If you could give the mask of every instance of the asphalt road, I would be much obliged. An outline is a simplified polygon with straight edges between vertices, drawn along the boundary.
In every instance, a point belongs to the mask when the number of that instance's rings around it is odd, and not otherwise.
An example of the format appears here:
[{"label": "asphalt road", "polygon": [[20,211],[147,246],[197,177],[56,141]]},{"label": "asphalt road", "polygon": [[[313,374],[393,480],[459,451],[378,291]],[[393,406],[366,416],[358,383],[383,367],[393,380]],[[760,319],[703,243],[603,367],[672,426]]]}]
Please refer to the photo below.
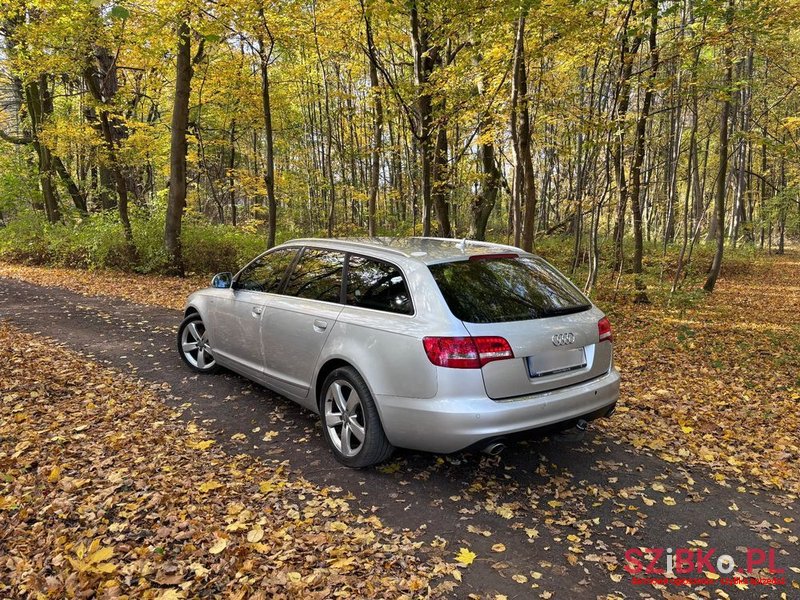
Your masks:
[{"label": "asphalt road", "polygon": [[[422,529],[428,542],[443,537],[451,554],[466,546],[478,555],[452,596],[462,598],[472,593],[491,598],[498,593],[517,598],[593,598],[613,593],[618,597],[673,597],[694,592],[699,597],[720,597],[720,589],[733,598],[800,597],[790,581],[800,579],[789,567],[800,567],[800,513],[795,505],[777,505],[768,492],[749,487],[723,487],[707,478],[702,470],[662,461],[614,439],[613,420],[626,418],[619,412],[602,426],[592,426],[584,436],[549,437],[511,446],[499,458],[467,453],[445,456],[400,451],[382,468],[354,471],[340,466],[326,449],[316,417],[283,398],[230,373],[198,377],[182,364],[175,349],[175,332],[181,317],[179,312],[102,297],[85,297],[72,292],[0,278],[0,318],[32,333],[40,334],[124,373],[161,386],[161,395],[171,406],[185,405],[185,419],[196,419],[216,434],[219,441],[229,452],[246,452],[267,461],[286,462],[309,480],[353,495],[354,510],[375,511],[385,524],[399,528]],[[777,567],[785,569],[786,586],[750,586],[745,590],[714,584],[692,590],[671,585],[660,588],[633,584],[631,575],[621,569],[628,548],[692,548],[733,556],[738,566],[744,566],[744,547],[773,550]],[[246,434],[247,442],[230,439],[236,433]],[[495,544],[504,544],[505,551],[492,551]],[[274,432],[271,441],[262,440],[266,432]]]}]

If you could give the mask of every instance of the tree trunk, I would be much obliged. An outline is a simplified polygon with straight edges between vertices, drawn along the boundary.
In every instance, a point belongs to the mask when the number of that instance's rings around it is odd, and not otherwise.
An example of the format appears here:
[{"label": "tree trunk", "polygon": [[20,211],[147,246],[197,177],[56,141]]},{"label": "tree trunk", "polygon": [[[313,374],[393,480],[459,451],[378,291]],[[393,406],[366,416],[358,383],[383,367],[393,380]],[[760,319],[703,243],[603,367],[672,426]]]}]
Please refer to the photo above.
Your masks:
[{"label": "tree trunk", "polygon": [[52,159],[53,164],[63,183],[66,187],[75,207],[82,216],[88,216],[88,211],[86,195],[80,190],[61,159],[53,154]]},{"label": "tree trunk", "polygon": [[[494,143],[491,137],[491,118],[488,114],[479,121],[477,129],[477,138],[482,140],[478,147],[478,165],[481,173],[480,188],[474,199],[471,209],[471,218],[469,230],[469,237],[476,240],[485,240],[488,221],[497,199],[500,183],[500,174],[496,160]],[[479,79],[476,86],[477,94],[481,97],[485,96],[485,86],[483,80]]]},{"label": "tree trunk", "polygon": [[[767,157],[768,122],[766,106],[768,101],[765,97],[764,102],[764,108],[765,106],[762,128],[760,179],[759,207],[760,219],[760,233],[759,246],[763,251],[765,242],[765,224],[767,221],[767,217],[765,213],[765,209],[767,190],[767,168],[768,166]],[[765,64],[765,78],[767,73],[768,64]]]},{"label": "tree trunk", "polygon": [[57,192],[52,179],[52,156],[48,148],[42,143],[37,141],[34,146],[37,151],[39,161],[38,165],[39,169],[40,182],[45,211],[48,222],[52,223],[56,223],[60,221],[61,217]]},{"label": "tree trunk", "polygon": [[476,197],[472,207],[472,218],[469,233],[469,237],[476,240],[485,240],[488,222],[497,200],[500,182],[500,173],[496,162],[494,145],[490,140],[478,146],[478,160],[482,174],[480,192]]},{"label": "tree trunk", "polygon": [[440,236],[448,238],[452,236],[449,211],[447,200],[448,160],[448,142],[446,124],[440,124],[437,133],[435,150],[432,173],[432,198],[438,223]]},{"label": "tree trunk", "polygon": [[236,228],[238,221],[238,208],[236,203],[235,184],[233,173],[235,166],[235,142],[236,120],[235,118],[231,120],[229,135],[229,145],[227,170],[228,188],[228,199],[231,212],[231,223]]},{"label": "tree trunk", "polygon": [[516,116],[516,128],[515,177],[518,181],[520,196],[520,211],[523,212],[521,228],[522,248],[527,251],[532,251],[534,239],[536,201],[535,180],[531,151],[531,145],[530,118],[528,104],[527,71],[525,61],[524,39],[525,33],[526,15],[523,11],[518,20],[514,54],[512,92],[515,102],[515,110],[511,114]]},{"label": "tree trunk", "polygon": [[624,161],[624,140],[625,120],[630,102],[630,79],[633,67],[633,61],[642,40],[641,36],[636,37],[630,48],[628,44],[627,21],[622,34],[620,57],[620,73],[616,95],[615,120],[616,124],[612,149],[612,153],[618,196],[617,214],[614,230],[614,257],[613,266],[614,270],[621,269],[623,260],[623,246],[626,210],[627,210],[628,192]]},{"label": "tree trunk", "polygon": [[[781,197],[778,215],[778,243],[777,254],[782,256],[785,252],[785,238],[787,214],[789,208],[787,199]],[[782,191],[786,193],[786,155],[782,154],[780,162],[780,186]],[[784,132],[782,139],[782,144],[786,144],[786,133]]]},{"label": "tree trunk", "polygon": [[325,133],[327,150],[323,157],[323,170],[327,178],[328,189],[330,202],[327,223],[327,237],[333,237],[336,223],[336,185],[334,173],[332,156],[334,143],[334,131],[330,103],[330,84],[325,62],[322,58],[316,19],[316,5],[314,5],[314,39],[319,68],[321,69],[324,106],[324,113],[326,125]]},{"label": "tree trunk", "polygon": [[263,8],[258,11],[263,27],[270,39],[269,45],[266,45],[262,35],[258,38],[259,62],[261,81],[261,95],[263,116],[265,131],[265,143],[264,160],[265,166],[264,177],[267,199],[268,215],[267,248],[275,246],[277,222],[277,203],[275,191],[274,139],[270,93],[269,70],[269,63],[274,45],[274,41],[269,29],[266,25]]},{"label": "tree trunk", "polygon": [[[697,88],[695,84],[700,54],[700,47],[695,53],[690,74],[690,86],[692,90],[692,122],[690,132],[687,171],[687,176],[683,212],[683,239],[670,292],[670,300],[678,286],[689,241],[690,219],[690,198],[698,198],[699,176],[699,170],[697,150],[697,136],[699,116],[697,102]],[[691,11],[691,3],[689,3],[689,23],[695,23]],[[696,222],[692,221],[693,226],[699,222],[699,218]],[[699,228],[695,235],[699,234]]]},{"label": "tree trunk", "polygon": [[187,152],[188,148],[187,137],[191,83],[193,72],[190,43],[191,35],[187,20],[183,19],[178,28],[178,39],[174,104],[171,125],[169,192],[165,225],[165,247],[169,263],[168,268],[171,273],[180,275],[184,274],[181,243],[181,229],[183,212],[186,204],[187,184]]},{"label": "tree trunk", "polygon": [[[729,131],[728,131],[731,102],[731,89],[733,77],[732,42],[729,38],[726,42],[724,53],[725,69],[724,88],[725,98],[721,109],[720,120],[719,146],[718,150],[719,164],[716,182],[715,203],[714,211],[717,223],[715,232],[716,242],[716,251],[703,289],[707,292],[712,293],[721,270],[724,249],[725,229],[724,225],[725,213],[725,200],[727,184]],[[733,5],[733,0],[729,0],[726,12],[726,19],[728,27],[728,36],[732,35]]]},{"label": "tree trunk", "polygon": [[753,74],[753,51],[750,47],[742,70],[741,79],[747,82],[739,92],[740,130],[736,137],[740,137],[737,152],[737,170],[736,187],[730,232],[731,241],[733,248],[737,247],[740,228],[746,221],[745,203],[746,199],[746,182],[750,180],[746,175],[748,171],[748,158],[750,154],[750,144],[749,140],[751,108],[750,103],[751,92],[750,87]]},{"label": "tree trunk", "polygon": [[374,238],[377,234],[377,224],[376,219],[377,203],[380,181],[380,165],[382,141],[383,115],[383,110],[380,85],[378,77],[377,54],[372,33],[371,24],[362,2],[362,10],[365,22],[365,27],[369,60],[369,70],[370,82],[374,113],[373,120],[369,194],[368,203],[368,235]]},{"label": "tree trunk", "polygon": [[646,141],[645,137],[647,123],[653,96],[653,86],[659,64],[659,50],[657,44],[658,6],[657,0],[653,0],[650,6],[651,16],[649,39],[650,59],[650,71],[648,75],[641,111],[637,123],[633,163],[631,169],[631,185],[630,194],[633,217],[634,242],[633,273],[638,274],[642,273],[643,247],[641,193],[641,173]]},{"label": "tree trunk", "polygon": [[422,221],[423,236],[430,236],[431,232],[433,172],[434,149],[433,144],[433,112],[432,99],[429,88],[430,76],[433,70],[433,49],[431,45],[426,19],[419,14],[419,0],[411,0],[410,7],[411,35],[414,64],[415,83],[417,90],[417,108],[418,130],[416,134],[420,147],[421,179],[421,192],[423,204]]},{"label": "tree trunk", "polygon": [[35,81],[31,81],[25,85],[25,100],[31,123],[31,140],[38,157],[38,169],[40,184],[46,217],[50,223],[59,222],[61,217],[57,192],[52,180],[53,168],[51,154],[47,146],[39,140],[39,132],[44,117],[52,111],[48,109],[50,104],[47,100],[47,89],[48,84],[47,77],[43,75]]}]

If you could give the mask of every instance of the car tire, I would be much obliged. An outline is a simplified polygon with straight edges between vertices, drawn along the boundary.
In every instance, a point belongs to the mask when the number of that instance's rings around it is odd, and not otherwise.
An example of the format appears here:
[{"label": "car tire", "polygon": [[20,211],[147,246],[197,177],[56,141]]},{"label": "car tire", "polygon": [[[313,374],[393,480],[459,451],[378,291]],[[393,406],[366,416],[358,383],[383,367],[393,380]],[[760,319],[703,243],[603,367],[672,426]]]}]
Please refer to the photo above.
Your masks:
[{"label": "car tire", "polygon": [[193,370],[200,373],[213,373],[219,370],[211,347],[208,342],[205,325],[198,313],[192,313],[183,320],[178,330],[177,337],[177,343],[178,351],[183,361]]},{"label": "car tire", "polygon": [[326,441],[330,447],[336,460],[350,468],[364,468],[378,464],[386,460],[392,455],[394,448],[386,437],[372,396],[365,382],[355,369],[349,366],[335,369],[325,379],[321,388],[319,403],[320,420]]}]

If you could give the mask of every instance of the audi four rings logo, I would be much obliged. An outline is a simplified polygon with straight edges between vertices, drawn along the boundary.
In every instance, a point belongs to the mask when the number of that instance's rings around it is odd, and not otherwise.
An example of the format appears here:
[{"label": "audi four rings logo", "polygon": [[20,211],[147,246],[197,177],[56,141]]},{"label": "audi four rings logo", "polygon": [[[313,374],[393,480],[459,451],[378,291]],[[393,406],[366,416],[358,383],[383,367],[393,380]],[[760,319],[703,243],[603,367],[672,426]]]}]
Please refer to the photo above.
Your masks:
[{"label": "audi four rings logo", "polygon": [[562,333],[556,334],[552,336],[552,342],[554,346],[563,346],[573,344],[575,340],[575,335],[570,332],[568,333]]}]

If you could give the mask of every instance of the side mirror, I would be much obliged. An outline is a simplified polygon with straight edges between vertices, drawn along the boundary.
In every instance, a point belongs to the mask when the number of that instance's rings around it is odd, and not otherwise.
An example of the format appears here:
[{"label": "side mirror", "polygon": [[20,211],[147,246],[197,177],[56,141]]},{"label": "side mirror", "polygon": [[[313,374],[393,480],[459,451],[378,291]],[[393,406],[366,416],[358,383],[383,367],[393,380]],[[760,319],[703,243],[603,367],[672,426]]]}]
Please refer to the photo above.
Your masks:
[{"label": "side mirror", "polygon": [[233,277],[231,272],[224,272],[223,273],[219,273],[214,276],[211,282],[211,286],[214,288],[230,288],[232,284]]}]

